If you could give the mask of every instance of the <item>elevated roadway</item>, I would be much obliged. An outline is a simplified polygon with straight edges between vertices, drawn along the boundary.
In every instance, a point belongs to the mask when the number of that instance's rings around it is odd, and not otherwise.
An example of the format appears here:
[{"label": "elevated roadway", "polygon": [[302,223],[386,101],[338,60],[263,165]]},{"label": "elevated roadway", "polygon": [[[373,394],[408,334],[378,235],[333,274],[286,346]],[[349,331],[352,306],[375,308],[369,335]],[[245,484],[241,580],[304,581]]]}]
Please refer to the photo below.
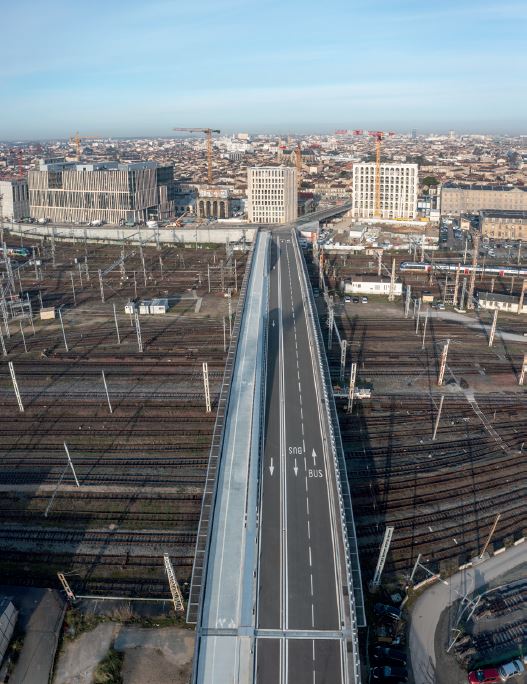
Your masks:
[{"label": "elevated roadway", "polygon": [[[274,232],[261,231],[255,246],[225,425],[198,626],[194,681],[271,684],[360,684],[357,626],[363,623],[360,569],[349,560],[357,551],[350,548],[349,519],[345,513],[347,484],[341,484],[331,407],[323,367],[325,360],[313,308],[312,296],[295,232],[289,227]],[[357,621],[357,604],[362,617]]]}]

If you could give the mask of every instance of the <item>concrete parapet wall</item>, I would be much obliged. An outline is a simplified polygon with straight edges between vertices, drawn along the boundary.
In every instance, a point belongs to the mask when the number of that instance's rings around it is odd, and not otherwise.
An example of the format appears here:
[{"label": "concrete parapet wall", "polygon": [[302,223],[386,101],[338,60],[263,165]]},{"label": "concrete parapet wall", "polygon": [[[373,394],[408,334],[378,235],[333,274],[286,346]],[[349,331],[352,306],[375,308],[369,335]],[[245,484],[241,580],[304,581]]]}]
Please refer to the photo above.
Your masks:
[{"label": "concrete parapet wall", "polygon": [[253,241],[258,228],[254,227],[237,226],[188,228],[159,228],[155,229],[144,226],[127,227],[105,226],[101,227],[67,226],[59,226],[31,224],[14,224],[7,227],[13,234],[39,238],[42,237],[51,238],[54,233],[56,240],[70,241],[109,242],[115,241],[119,242],[126,238],[137,242],[139,230],[140,230],[143,242],[149,244],[156,244],[158,234],[160,243],[171,244],[201,244],[206,243],[225,244],[227,238],[232,242],[243,241],[243,237],[249,244]]}]

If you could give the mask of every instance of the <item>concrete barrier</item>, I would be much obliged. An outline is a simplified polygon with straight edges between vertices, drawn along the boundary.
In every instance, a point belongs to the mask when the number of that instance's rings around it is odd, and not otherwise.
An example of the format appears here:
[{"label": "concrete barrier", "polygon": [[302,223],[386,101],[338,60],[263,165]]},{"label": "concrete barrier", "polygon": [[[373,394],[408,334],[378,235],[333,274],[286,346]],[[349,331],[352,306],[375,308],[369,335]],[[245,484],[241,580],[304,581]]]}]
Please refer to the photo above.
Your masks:
[{"label": "concrete barrier", "polygon": [[181,228],[149,228],[145,226],[124,227],[112,226],[95,227],[77,226],[54,226],[50,224],[11,224],[7,227],[13,235],[50,239],[54,235],[56,240],[64,241],[111,242],[121,242],[124,238],[132,243],[137,242],[140,232],[143,243],[154,245],[158,242],[168,244],[225,244],[227,238],[232,242],[242,242],[244,238],[247,243],[252,243],[258,227],[244,225],[219,227],[216,223],[205,227]]}]

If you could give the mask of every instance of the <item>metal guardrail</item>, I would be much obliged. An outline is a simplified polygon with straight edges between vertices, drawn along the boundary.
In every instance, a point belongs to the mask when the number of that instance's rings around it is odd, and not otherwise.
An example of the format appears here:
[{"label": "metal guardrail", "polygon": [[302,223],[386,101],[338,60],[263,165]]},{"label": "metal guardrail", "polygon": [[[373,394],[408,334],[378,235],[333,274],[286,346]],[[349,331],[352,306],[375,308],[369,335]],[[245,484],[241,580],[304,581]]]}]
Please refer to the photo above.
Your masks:
[{"label": "metal guardrail", "polygon": [[336,408],[332,391],[332,383],[319,320],[314,313],[315,304],[306,263],[294,232],[295,245],[299,253],[305,279],[308,308],[308,315],[314,330],[325,402],[328,413],[328,421],[331,445],[335,464],[335,470],[342,526],[345,531],[344,540],[346,559],[346,568],[349,591],[351,630],[351,637],[354,660],[355,682],[361,682],[358,634],[357,628],[366,626],[366,620],[362,587],[362,579],[358,552],[356,532],[345,460]]},{"label": "metal guardrail", "polygon": [[239,333],[245,306],[247,288],[252,266],[255,245],[259,236],[255,236],[246,265],[243,281],[240,289],[232,335],[227,356],[217,408],[216,417],[208,463],[195,551],[191,583],[187,611],[187,622],[195,625],[198,621],[203,597],[207,566],[207,558],[211,537],[211,521],[215,507],[219,466],[219,458],[223,447],[225,419],[230,396],[232,376],[239,338]]}]

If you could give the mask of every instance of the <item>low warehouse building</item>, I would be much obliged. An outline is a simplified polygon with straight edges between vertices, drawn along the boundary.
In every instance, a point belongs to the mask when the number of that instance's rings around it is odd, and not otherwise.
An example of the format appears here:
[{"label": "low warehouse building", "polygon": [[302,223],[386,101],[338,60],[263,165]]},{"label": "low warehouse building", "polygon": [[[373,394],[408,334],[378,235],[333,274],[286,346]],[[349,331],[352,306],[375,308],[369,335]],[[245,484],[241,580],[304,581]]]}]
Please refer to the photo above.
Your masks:
[{"label": "low warehouse building", "polygon": [[[382,279],[369,280],[364,278],[357,278],[344,284],[344,292],[347,294],[360,294],[364,295],[368,294],[377,295],[389,295],[390,293],[391,285],[390,280]],[[398,296],[402,295],[402,283],[394,283],[394,294]]]},{"label": "low warehouse building", "polygon": [[524,297],[520,313],[518,310],[520,302],[520,297],[512,295],[499,294],[487,292],[480,292],[478,296],[479,307],[488,310],[493,310],[497,309],[501,311],[512,313],[518,313],[527,314],[527,297]]}]

